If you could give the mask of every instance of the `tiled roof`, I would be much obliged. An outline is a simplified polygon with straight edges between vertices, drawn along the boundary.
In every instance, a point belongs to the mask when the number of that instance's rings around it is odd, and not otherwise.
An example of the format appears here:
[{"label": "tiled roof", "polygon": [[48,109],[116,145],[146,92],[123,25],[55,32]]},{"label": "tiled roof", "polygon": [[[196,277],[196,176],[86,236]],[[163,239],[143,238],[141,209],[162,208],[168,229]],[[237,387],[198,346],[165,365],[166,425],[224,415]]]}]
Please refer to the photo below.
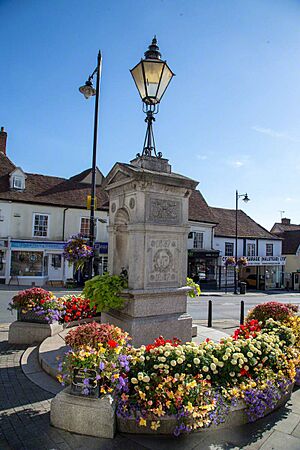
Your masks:
[{"label": "tiled roof", "polygon": [[[238,210],[238,237],[254,238],[267,239],[280,239],[273,235],[243,212],[242,210]],[[235,216],[236,212],[235,210],[222,208],[210,207],[215,217],[218,224],[215,229],[215,236],[231,237],[235,237],[235,232],[236,220]]]},{"label": "tiled roof", "polygon": [[[91,169],[88,169],[81,173],[69,179],[62,178],[37,174],[26,173],[26,187],[24,191],[9,189],[9,173],[15,169],[15,165],[4,155],[0,152],[0,200],[7,200],[30,203],[36,203],[54,205],[68,207],[86,208],[86,203],[87,197],[90,193],[90,184],[79,182],[86,177]],[[108,199],[107,193],[101,186],[97,186],[96,190],[97,200],[97,209],[108,209],[107,205]]]},{"label": "tiled roof", "polygon": [[284,255],[291,254],[295,255],[300,245],[300,231],[299,229],[295,231],[285,231],[279,235],[282,239],[283,237],[282,250],[282,254]]},{"label": "tiled roof", "polygon": [[293,231],[300,230],[300,225],[294,224],[276,223],[275,223],[270,231],[272,233],[277,234],[282,233],[286,231]]},{"label": "tiled roof", "polygon": [[211,223],[216,224],[218,221],[214,216],[210,208],[202,195],[199,190],[194,190],[191,194],[189,201],[189,220],[191,221]]}]

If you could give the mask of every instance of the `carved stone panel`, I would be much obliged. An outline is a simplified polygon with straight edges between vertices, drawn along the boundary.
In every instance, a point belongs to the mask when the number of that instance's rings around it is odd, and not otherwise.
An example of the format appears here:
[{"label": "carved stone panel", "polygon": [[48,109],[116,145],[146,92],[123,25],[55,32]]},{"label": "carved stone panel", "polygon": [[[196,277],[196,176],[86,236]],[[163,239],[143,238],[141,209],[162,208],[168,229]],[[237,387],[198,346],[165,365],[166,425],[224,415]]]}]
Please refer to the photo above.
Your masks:
[{"label": "carved stone panel", "polygon": [[147,221],[151,223],[164,224],[172,225],[176,225],[180,224],[181,220],[181,201],[174,199],[165,199],[154,197],[149,197],[147,200]]},{"label": "carved stone panel", "polygon": [[156,285],[160,287],[166,286],[176,286],[179,278],[178,269],[178,259],[180,251],[179,246],[179,242],[177,237],[171,238],[168,237],[164,238],[159,238],[155,237],[148,237],[147,244],[147,285],[152,287]]}]

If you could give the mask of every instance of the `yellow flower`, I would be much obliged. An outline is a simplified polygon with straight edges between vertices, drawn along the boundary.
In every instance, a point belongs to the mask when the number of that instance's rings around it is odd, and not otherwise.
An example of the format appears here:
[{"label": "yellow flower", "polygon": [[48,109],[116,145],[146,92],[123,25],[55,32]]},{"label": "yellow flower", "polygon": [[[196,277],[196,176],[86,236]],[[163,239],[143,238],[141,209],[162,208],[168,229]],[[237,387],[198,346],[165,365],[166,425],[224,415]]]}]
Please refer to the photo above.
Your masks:
[{"label": "yellow flower", "polygon": [[192,413],[194,409],[194,408],[191,402],[188,402],[187,406],[185,406],[185,409],[190,412]]},{"label": "yellow flower", "polygon": [[156,431],[160,426],[160,421],[152,421],[151,424],[151,429]]},{"label": "yellow flower", "polygon": [[131,383],[134,384],[138,384],[138,380],[135,378],[131,378]]},{"label": "yellow flower", "polygon": [[146,420],[142,418],[140,418],[139,422],[139,426],[146,426],[147,424]]},{"label": "yellow flower", "polygon": [[139,391],[139,395],[142,400],[145,400],[146,398],[146,394],[141,391]]}]

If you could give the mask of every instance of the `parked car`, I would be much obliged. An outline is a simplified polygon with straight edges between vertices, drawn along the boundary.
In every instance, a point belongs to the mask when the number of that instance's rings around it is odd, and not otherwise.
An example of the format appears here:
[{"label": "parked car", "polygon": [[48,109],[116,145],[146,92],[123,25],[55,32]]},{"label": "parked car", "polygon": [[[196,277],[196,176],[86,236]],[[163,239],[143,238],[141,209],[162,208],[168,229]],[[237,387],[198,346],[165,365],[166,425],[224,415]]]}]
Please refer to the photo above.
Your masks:
[{"label": "parked car", "polygon": [[247,288],[252,287],[256,288],[257,284],[257,275],[255,274],[249,274],[246,278],[239,280],[247,283]]}]

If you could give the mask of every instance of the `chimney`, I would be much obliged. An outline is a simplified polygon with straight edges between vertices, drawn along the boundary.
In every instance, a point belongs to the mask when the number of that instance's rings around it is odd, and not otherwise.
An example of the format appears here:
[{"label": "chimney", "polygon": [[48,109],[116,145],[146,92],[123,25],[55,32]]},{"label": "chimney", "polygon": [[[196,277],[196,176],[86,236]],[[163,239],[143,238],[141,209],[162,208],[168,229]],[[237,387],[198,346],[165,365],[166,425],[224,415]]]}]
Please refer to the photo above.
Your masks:
[{"label": "chimney", "polygon": [[0,136],[0,152],[4,153],[5,156],[6,154],[6,148],[7,134],[4,130],[4,127],[1,127]]},{"label": "chimney", "polygon": [[282,218],[281,221],[282,224],[286,225],[290,225],[291,220],[287,218]]}]

